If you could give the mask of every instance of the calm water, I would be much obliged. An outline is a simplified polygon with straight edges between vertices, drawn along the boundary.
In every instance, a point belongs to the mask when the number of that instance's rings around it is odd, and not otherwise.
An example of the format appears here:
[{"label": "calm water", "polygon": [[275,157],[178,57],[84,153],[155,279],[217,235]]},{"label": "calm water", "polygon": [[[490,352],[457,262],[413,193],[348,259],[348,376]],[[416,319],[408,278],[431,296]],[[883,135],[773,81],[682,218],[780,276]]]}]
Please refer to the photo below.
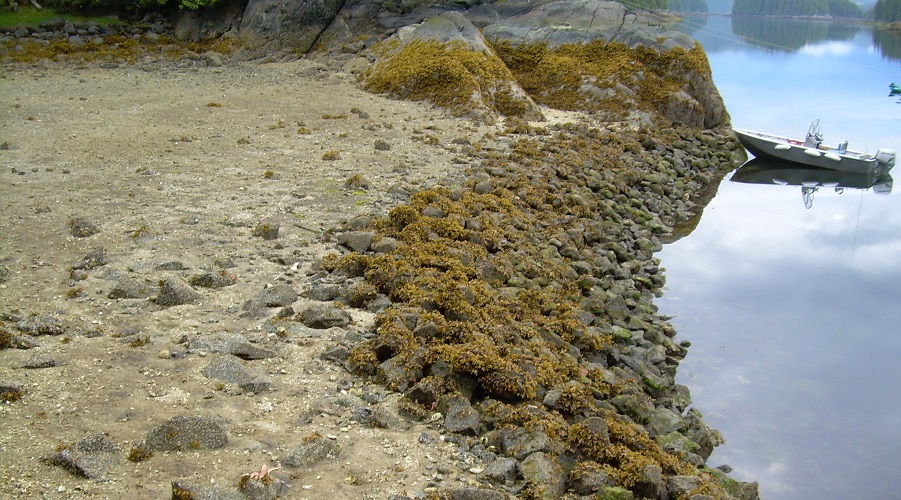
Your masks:
[{"label": "calm water", "polygon": [[[878,194],[873,190],[821,188],[812,195],[811,208],[805,208],[800,186],[732,183],[727,176],[694,233],[666,247],[659,255],[667,272],[667,290],[658,303],[661,313],[670,314],[681,337],[694,343],[679,370],[679,382],[690,386],[695,403],[711,426],[720,430],[728,442],[711,456],[711,465],[730,464],[737,479],[759,481],[763,499],[872,499],[901,498],[901,193]],[[682,27],[704,45],[734,126],[802,138],[812,120],[819,117],[828,144],[848,140],[852,149],[872,152],[883,146],[901,151],[901,105],[898,97],[888,97],[888,84],[901,82],[901,41],[874,35],[870,28],[795,21],[736,22],[727,17],[688,20]]]}]

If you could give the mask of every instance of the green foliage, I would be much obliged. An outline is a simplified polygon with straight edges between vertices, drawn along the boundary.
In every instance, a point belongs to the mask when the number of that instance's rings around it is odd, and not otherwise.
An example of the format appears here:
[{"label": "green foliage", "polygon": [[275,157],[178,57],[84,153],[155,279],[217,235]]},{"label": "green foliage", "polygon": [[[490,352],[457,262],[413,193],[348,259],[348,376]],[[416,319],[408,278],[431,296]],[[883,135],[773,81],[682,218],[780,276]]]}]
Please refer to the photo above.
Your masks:
[{"label": "green foliage", "polygon": [[78,22],[94,21],[101,25],[118,24],[118,19],[114,17],[86,17],[72,14],[68,14],[51,8],[37,9],[30,6],[21,6],[15,11],[0,9],[0,29],[12,28],[20,26],[33,26],[38,25],[43,22],[55,19],[61,19],[69,21]]},{"label": "green foliage", "polygon": [[732,11],[732,15],[757,15],[780,16],[820,16],[843,17],[863,17],[860,7],[848,0],[735,0]]},{"label": "green foliage", "polygon": [[864,14],[860,6],[848,0],[829,0],[829,11],[831,16],[845,18],[862,18]]},{"label": "green foliage", "polygon": [[176,5],[181,9],[198,10],[216,5],[220,0],[52,0],[48,2],[40,2],[45,8],[40,10],[25,6],[26,2],[19,0],[20,6],[16,12],[4,10],[0,11],[0,27],[5,27],[27,25],[36,25],[44,21],[61,18],[67,20],[82,22],[90,19],[103,24],[109,23],[111,18],[103,18],[83,17],[91,14],[115,12],[132,13],[156,10],[166,7]]},{"label": "green foliage", "polygon": [[633,8],[653,10],[662,10],[667,8],[667,0],[620,0],[620,3],[624,4],[626,7]]},{"label": "green foliage", "polygon": [[709,9],[706,0],[668,0],[667,5],[667,9],[672,12],[707,13]]},{"label": "green foliage", "polygon": [[896,22],[901,21],[901,0],[877,0],[873,8],[873,12],[874,20],[885,22]]}]

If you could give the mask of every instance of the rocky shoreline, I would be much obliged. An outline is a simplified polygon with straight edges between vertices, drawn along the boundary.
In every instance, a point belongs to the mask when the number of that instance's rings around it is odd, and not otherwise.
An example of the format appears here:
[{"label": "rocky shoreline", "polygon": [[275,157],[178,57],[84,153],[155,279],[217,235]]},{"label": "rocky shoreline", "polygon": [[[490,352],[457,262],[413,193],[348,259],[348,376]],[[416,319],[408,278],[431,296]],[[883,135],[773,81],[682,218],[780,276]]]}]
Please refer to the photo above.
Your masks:
[{"label": "rocky shoreline", "polygon": [[756,486],[736,484],[719,472],[704,469],[705,460],[722,440],[690,405],[688,389],[673,382],[676,368],[688,345],[674,341],[675,331],[656,311],[652,297],[662,294],[664,275],[654,254],[675,225],[695,215],[694,197],[737,165],[741,150],[730,136],[679,130],[647,131],[599,130],[564,127],[554,131],[521,126],[513,152],[507,156],[483,155],[482,167],[472,169],[461,187],[436,188],[416,193],[411,203],[395,208],[385,219],[355,218],[336,238],[349,253],[326,260],[312,282],[316,297],[379,312],[374,338],[333,350],[352,372],[372,377],[404,395],[399,405],[408,417],[443,419],[445,428],[487,446],[489,479],[519,475],[522,481],[500,486],[500,490],[529,498],[555,498],[566,493],[620,495],[624,485],[641,498],[756,497]]},{"label": "rocky shoreline", "polygon": [[[458,167],[448,168],[440,181],[375,186],[392,195],[375,210],[323,228],[316,241],[287,239],[278,222],[242,220],[231,227],[268,246],[255,256],[275,279],[252,292],[245,263],[223,256],[198,267],[199,256],[144,264],[99,246],[68,267],[69,300],[101,292],[121,310],[154,315],[175,329],[114,326],[113,334],[75,319],[72,313],[9,308],[0,317],[0,345],[8,367],[2,374],[3,411],[17,422],[3,439],[3,453],[16,453],[15,435],[26,435],[29,419],[46,420],[49,410],[28,410],[28,401],[45,390],[36,373],[87,361],[61,360],[46,348],[53,338],[62,350],[70,343],[123,360],[138,356],[141,373],[169,386],[149,388],[149,398],[173,405],[171,410],[150,412],[157,424],[137,423],[125,442],[108,437],[124,431],[129,413],[113,410],[114,420],[88,418],[76,426],[81,437],[49,436],[62,444],[37,456],[43,467],[94,480],[93,487],[56,488],[60,497],[112,491],[104,484],[160,480],[150,472],[129,473],[129,467],[160,467],[174,498],[303,498],[311,473],[344,484],[327,493],[338,498],[554,498],[757,498],[756,484],[740,484],[704,463],[721,438],[692,407],[688,390],[673,380],[687,346],[653,304],[666,282],[654,253],[696,221],[720,179],[745,158],[727,127],[706,130],[663,122],[647,114],[631,121],[577,120],[545,124],[508,116],[477,139],[451,138],[432,125],[412,129],[416,148],[437,147],[451,153]],[[11,292],[23,278],[19,258],[1,254],[0,278],[6,306],[21,303]],[[215,452],[235,484],[211,486],[205,473],[175,473],[187,463],[196,470]],[[135,64],[147,71],[166,63],[171,44],[165,38],[157,54],[113,60],[109,70]],[[6,493],[49,491],[22,481],[29,474],[4,456]],[[238,475],[232,468],[242,450],[286,469]],[[220,54],[186,49],[196,56],[172,60],[181,69],[223,65]],[[236,327],[181,328],[182,315],[195,322],[210,314],[230,316]],[[75,239],[95,239],[99,229],[89,218],[70,218],[67,228]],[[367,110],[353,107],[348,114],[321,114],[321,121],[359,119],[365,130],[379,130]],[[366,443],[401,453],[367,470]],[[131,231],[132,245],[157,245],[159,227]],[[343,188],[349,192],[371,189],[369,175],[347,175]],[[269,443],[260,420],[298,437]],[[244,299],[221,310],[207,298],[228,293]],[[140,39],[166,31],[163,25],[130,34]],[[56,38],[83,36],[75,26],[57,33]],[[320,153],[325,162],[341,159],[337,149]],[[29,176],[38,171],[13,168],[11,176]],[[325,66],[306,74],[329,79]],[[263,173],[265,179],[278,179],[278,166]],[[387,141],[375,142],[375,151],[391,149]],[[103,370],[116,374],[120,366],[102,363]],[[316,129],[304,121],[297,135]],[[53,64],[73,61],[67,54]],[[316,401],[297,400],[299,392]]]}]

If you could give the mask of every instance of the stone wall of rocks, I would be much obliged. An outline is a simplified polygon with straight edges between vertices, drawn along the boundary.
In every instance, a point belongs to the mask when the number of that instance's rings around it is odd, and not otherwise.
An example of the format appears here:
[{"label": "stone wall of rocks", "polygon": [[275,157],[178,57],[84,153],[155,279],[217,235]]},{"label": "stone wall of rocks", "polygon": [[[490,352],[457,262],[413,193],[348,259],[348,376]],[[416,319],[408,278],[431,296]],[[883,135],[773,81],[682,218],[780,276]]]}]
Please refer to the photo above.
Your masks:
[{"label": "stone wall of rocks", "polygon": [[328,298],[379,312],[378,328],[371,337],[338,356],[351,371],[373,377],[403,394],[408,418],[439,419],[449,433],[476,437],[466,449],[483,470],[485,481],[502,493],[541,498],[593,494],[648,498],[707,498],[702,491],[724,498],[757,498],[756,484],[739,485],[704,463],[721,439],[692,407],[688,389],[674,382],[676,369],[689,344],[676,340],[674,328],[657,313],[652,299],[663,292],[664,278],[654,253],[661,248],[660,240],[700,208],[691,201],[706,186],[717,181],[743,158],[734,138],[686,129],[627,131],[568,126],[547,130],[522,125],[511,130],[517,138],[509,155],[482,152],[483,166],[469,173],[461,188],[434,188],[415,194],[410,203],[394,209],[384,220],[364,217],[350,221],[339,239],[346,253],[323,261],[322,270],[311,276],[310,290],[333,289]]}]

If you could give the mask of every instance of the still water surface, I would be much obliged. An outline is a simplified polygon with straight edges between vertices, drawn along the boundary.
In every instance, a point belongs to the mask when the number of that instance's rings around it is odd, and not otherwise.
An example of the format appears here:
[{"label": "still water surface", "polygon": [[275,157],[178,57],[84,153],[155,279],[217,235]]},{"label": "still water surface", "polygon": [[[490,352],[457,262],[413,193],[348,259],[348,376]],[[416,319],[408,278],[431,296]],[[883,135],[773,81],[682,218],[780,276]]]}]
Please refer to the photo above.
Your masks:
[{"label": "still water surface", "polygon": [[[732,183],[727,176],[693,234],[665,247],[659,254],[667,276],[667,290],[658,303],[661,313],[671,315],[680,337],[694,343],[679,370],[678,381],[690,387],[695,404],[728,441],[711,456],[710,465],[730,464],[737,479],[759,481],[763,499],[798,499],[901,498],[901,193],[878,194],[873,190],[819,188],[806,209],[800,186]],[[702,42],[734,126],[802,138],[812,120],[819,117],[828,144],[848,140],[852,149],[872,152],[883,146],[901,151],[901,104],[898,97],[888,97],[890,82],[901,83],[901,40],[887,38],[868,27],[781,20],[733,20],[728,17],[688,18],[681,28]]]}]

